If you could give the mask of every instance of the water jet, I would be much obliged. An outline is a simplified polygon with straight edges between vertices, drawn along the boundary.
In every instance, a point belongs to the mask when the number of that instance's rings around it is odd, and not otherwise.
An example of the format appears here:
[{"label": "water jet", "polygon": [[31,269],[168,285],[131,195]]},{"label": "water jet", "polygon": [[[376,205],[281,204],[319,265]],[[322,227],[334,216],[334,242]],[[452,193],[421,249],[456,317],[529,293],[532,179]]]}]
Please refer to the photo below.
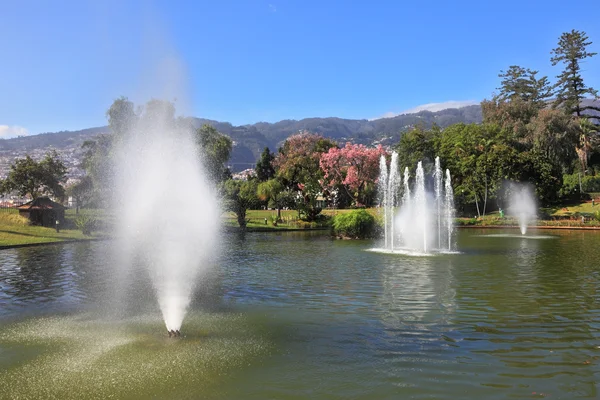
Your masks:
[{"label": "water jet", "polygon": [[509,187],[510,192],[508,210],[511,214],[517,218],[519,225],[521,235],[525,235],[527,232],[527,228],[530,223],[535,220],[537,213],[537,208],[532,188],[526,184],[522,184],[512,183]]},{"label": "water jet", "polygon": [[414,183],[411,188],[411,178],[409,168],[405,167],[403,179],[398,172],[397,152],[392,152],[389,170],[384,155],[380,160],[380,175],[378,183],[379,187],[380,205],[383,211],[384,229],[384,241],[383,250],[391,252],[404,251],[428,254],[454,251],[454,200],[450,172],[442,170],[439,157],[435,158],[435,168],[433,174],[433,193],[427,190],[426,177],[422,162],[418,162],[415,174]]}]

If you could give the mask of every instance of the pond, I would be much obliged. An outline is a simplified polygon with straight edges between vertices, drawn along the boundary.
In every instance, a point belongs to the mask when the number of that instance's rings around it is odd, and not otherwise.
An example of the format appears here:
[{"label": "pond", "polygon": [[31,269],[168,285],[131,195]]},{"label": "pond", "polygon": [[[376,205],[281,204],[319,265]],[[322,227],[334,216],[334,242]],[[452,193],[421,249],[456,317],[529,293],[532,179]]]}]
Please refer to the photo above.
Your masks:
[{"label": "pond", "polygon": [[503,399],[508,397],[597,398],[600,375],[600,232],[540,230],[521,237],[513,231],[460,230],[457,241],[460,254],[413,256],[370,251],[377,243],[368,241],[337,241],[316,233],[252,233],[224,236],[224,251],[218,263],[199,282],[192,306],[182,326],[183,339],[168,339],[152,287],[144,269],[121,271],[110,241],[0,250],[0,392],[3,398],[94,398],[329,399],[468,398]]}]

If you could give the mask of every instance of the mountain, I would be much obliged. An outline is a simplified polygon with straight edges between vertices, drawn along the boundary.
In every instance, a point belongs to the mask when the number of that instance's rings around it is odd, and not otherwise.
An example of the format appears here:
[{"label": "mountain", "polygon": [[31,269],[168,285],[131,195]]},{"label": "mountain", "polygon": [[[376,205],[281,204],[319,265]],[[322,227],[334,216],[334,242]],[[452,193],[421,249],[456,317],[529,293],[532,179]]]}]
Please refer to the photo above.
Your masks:
[{"label": "mountain", "polygon": [[[434,123],[443,128],[458,122],[471,123],[479,123],[483,120],[479,104],[460,108],[452,108],[436,112],[424,111],[373,120],[357,120],[332,117],[324,118],[308,118],[300,120],[284,120],[274,123],[262,122],[239,126],[235,126],[229,123],[193,117],[193,124],[198,127],[204,124],[212,125],[219,131],[229,136],[234,143],[230,164],[234,172],[253,167],[264,148],[268,147],[275,152],[290,135],[306,130],[317,133],[341,143],[348,141],[354,143],[391,145],[397,143],[402,133],[419,124],[426,128],[431,127]],[[76,178],[84,173],[78,167],[83,142],[103,133],[109,133],[108,127],[104,126],[75,131],[65,131],[27,136],[9,139],[0,139],[0,176],[5,176],[14,159],[30,154],[34,158],[42,157],[48,150],[54,148],[62,155],[69,168],[69,177]]]}]

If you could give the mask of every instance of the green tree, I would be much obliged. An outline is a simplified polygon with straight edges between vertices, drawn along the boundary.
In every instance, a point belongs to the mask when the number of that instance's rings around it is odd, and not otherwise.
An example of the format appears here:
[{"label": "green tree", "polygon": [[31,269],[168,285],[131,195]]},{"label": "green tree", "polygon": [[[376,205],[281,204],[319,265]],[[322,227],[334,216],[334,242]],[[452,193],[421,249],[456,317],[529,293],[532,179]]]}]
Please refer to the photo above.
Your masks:
[{"label": "green tree", "polygon": [[73,197],[76,205],[76,214],[79,214],[80,207],[85,206],[92,198],[94,193],[92,180],[90,176],[86,175],[78,182],[66,188],[66,194]]},{"label": "green tree", "polygon": [[[553,56],[550,63],[554,66],[560,63],[565,65],[562,73],[557,76],[558,80],[555,85],[556,91],[556,99],[554,103],[555,108],[562,107],[570,115],[574,114],[580,118],[585,110],[591,110],[600,111],[600,108],[592,105],[583,105],[582,100],[588,95],[598,98],[598,92],[594,89],[585,85],[581,72],[580,62],[597,54],[592,52],[587,52],[587,47],[592,44],[585,32],[574,30],[563,33],[559,39],[558,46],[550,52]],[[599,118],[597,115],[589,118]]]},{"label": "green tree", "polygon": [[218,182],[223,181],[226,173],[226,168],[225,163],[229,160],[232,148],[232,140],[228,137],[218,132],[212,125],[205,124],[196,130],[196,135],[199,146],[202,153],[202,160],[205,167],[213,181]]},{"label": "green tree", "polygon": [[239,226],[244,230],[246,227],[246,213],[248,209],[255,208],[259,202],[257,195],[257,188],[258,184],[256,180],[250,180],[246,181],[229,179],[221,184],[221,190],[223,195],[225,210],[235,212]]},{"label": "green tree", "polygon": [[93,140],[88,140],[83,143],[82,148],[84,152],[82,162],[82,166],[86,172],[86,176],[89,177],[91,187],[90,202],[102,207],[107,205],[112,192],[112,177],[114,176],[113,149],[113,135],[99,135]]},{"label": "green tree", "polygon": [[531,132],[532,144],[531,149],[550,161],[551,163],[556,165],[565,172],[569,172],[576,157],[576,150],[578,143],[578,129],[574,119],[570,116],[558,110],[544,109],[539,112],[537,116],[533,118],[527,129]]},{"label": "green tree", "polygon": [[271,179],[264,182],[259,183],[257,189],[257,194],[259,199],[263,201],[268,201],[269,207],[274,206],[277,211],[277,221],[280,221],[281,217],[281,208],[285,206],[288,200],[289,196],[284,186],[279,180],[275,179]]},{"label": "green tree", "polygon": [[271,179],[275,176],[275,170],[272,163],[275,158],[275,156],[268,147],[265,147],[257,163],[255,168],[256,174],[257,179],[261,182],[267,181]]},{"label": "green tree", "polygon": [[433,160],[436,155],[436,142],[440,132],[439,127],[435,126],[428,130],[422,128],[421,126],[418,126],[403,134],[399,142],[395,147],[395,150],[398,154],[398,165],[402,171],[405,167],[415,168],[418,162],[424,160]]},{"label": "green tree", "polygon": [[126,97],[122,96],[114,101],[106,113],[111,131],[115,136],[124,136],[136,126],[139,117],[135,110],[135,106],[133,102],[129,101]]},{"label": "green tree", "polygon": [[546,76],[540,78],[536,78],[538,71],[523,68],[512,64],[507,71],[502,71],[498,76],[502,78],[498,95],[493,99],[500,102],[512,100],[518,98],[526,102],[530,102],[540,109],[545,107],[546,102],[552,95],[552,88]]},{"label": "green tree", "polygon": [[579,158],[581,170],[585,175],[588,169],[588,164],[591,152],[597,140],[597,135],[600,128],[589,121],[586,117],[578,118],[578,126],[579,140],[576,149],[577,154]]},{"label": "green tree", "polygon": [[65,192],[62,184],[65,180],[67,169],[55,150],[46,154],[43,160],[38,162],[34,160],[28,155],[24,158],[18,159],[11,165],[9,173],[7,177],[3,182],[2,187],[4,193],[15,191],[21,196],[30,195],[33,199],[46,194],[60,198],[64,196]]},{"label": "green tree", "polygon": [[332,147],[336,147],[336,143],[319,135],[304,132],[289,137],[280,149],[273,162],[277,177],[289,190],[299,190],[299,200],[296,204],[299,215],[308,220],[314,220],[322,210],[317,205],[317,196],[322,193],[321,183],[324,175],[320,167],[320,157]]}]

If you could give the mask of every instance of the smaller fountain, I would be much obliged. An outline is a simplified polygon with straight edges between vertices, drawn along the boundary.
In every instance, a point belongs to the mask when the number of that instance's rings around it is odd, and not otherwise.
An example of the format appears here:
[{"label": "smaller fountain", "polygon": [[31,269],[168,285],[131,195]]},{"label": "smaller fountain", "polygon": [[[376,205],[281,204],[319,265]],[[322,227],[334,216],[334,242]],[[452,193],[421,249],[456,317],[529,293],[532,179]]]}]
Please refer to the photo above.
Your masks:
[{"label": "smaller fountain", "polygon": [[517,218],[522,236],[526,234],[528,225],[537,218],[537,210],[536,203],[534,198],[533,191],[529,185],[521,184],[511,184],[510,189],[509,204],[508,209],[509,213]]}]

